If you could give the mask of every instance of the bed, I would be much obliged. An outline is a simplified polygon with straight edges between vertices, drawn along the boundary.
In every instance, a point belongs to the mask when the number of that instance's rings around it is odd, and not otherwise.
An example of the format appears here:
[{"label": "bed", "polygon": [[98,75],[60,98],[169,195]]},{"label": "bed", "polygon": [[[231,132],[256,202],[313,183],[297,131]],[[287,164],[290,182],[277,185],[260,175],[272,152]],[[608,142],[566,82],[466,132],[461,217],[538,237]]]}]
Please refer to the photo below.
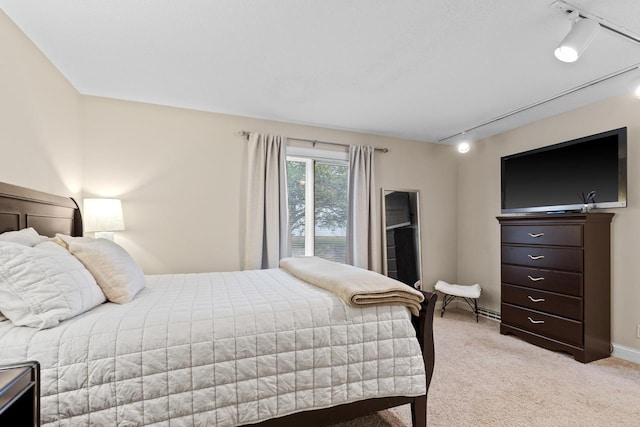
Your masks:
[{"label": "bed", "polygon": [[[426,426],[427,393],[434,366],[432,321],[436,295],[425,292],[418,316],[412,316],[407,308],[394,305],[351,307],[331,293],[303,281],[281,269],[253,271],[144,276],[145,286],[127,304],[101,303],[52,327],[38,328],[14,325],[10,320],[0,321],[0,366],[34,359],[41,364],[41,420],[43,425],[258,425],[263,426],[326,425],[403,404],[411,404],[413,426]],[[82,236],[82,217],[74,200],[0,182],[0,233],[31,228],[45,236]]]}]

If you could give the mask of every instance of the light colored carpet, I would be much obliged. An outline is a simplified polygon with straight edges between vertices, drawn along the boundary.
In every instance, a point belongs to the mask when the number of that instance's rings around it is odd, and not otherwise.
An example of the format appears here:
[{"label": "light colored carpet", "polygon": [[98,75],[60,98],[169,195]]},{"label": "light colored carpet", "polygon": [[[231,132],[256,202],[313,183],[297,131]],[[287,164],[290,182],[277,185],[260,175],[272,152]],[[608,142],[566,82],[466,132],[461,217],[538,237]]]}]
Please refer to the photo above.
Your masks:
[{"label": "light colored carpet", "polygon": [[[612,357],[585,364],[575,361],[572,356],[539,348],[510,335],[500,335],[498,322],[481,318],[477,325],[474,316],[468,311],[453,309],[446,312],[442,320],[437,311],[434,324],[436,355],[434,374],[428,396],[428,426],[640,426],[640,365]],[[410,407],[406,405],[341,424],[335,427],[410,427]]]}]

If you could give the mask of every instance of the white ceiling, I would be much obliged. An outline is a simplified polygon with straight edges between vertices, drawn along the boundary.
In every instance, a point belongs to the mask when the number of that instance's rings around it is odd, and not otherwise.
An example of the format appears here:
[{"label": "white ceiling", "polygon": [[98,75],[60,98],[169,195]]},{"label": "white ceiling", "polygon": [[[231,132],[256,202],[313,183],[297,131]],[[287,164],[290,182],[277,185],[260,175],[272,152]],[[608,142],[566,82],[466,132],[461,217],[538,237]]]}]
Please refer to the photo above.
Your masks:
[{"label": "white ceiling", "polygon": [[[640,45],[603,29],[578,61],[569,65],[556,60],[552,52],[571,26],[566,13],[552,6],[553,0],[193,0],[0,0],[0,6],[82,94],[364,132],[423,141],[438,141],[525,106],[529,106],[592,81],[640,63]],[[468,132],[472,137],[483,137],[626,91],[629,81],[637,72],[632,70],[618,77]],[[640,39],[640,0],[567,0],[571,6],[602,19]]]}]

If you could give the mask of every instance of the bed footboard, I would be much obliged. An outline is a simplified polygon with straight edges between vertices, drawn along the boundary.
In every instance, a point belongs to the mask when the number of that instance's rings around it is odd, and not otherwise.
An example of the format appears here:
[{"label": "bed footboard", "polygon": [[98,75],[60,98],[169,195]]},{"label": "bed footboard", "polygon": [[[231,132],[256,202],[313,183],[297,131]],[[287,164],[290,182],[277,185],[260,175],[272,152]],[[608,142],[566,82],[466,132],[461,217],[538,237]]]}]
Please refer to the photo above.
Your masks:
[{"label": "bed footboard", "polygon": [[413,322],[422,351],[425,363],[426,375],[426,385],[428,390],[432,377],[435,359],[434,353],[433,319],[435,307],[437,299],[437,294],[424,291],[422,291],[426,299],[423,301],[419,317],[414,317]]},{"label": "bed footboard", "polygon": [[413,317],[413,323],[416,330],[417,337],[421,347],[425,365],[426,383],[427,395],[415,398],[411,405],[412,407],[412,422],[414,427],[426,427],[427,423],[427,401],[428,391],[432,377],[435,363],[435,355],[433,329],[433,319],[436,301],[437,301],[437,294],[424,291],[421,292],[425,295],[425,299],[422,303],[419,317]]}]

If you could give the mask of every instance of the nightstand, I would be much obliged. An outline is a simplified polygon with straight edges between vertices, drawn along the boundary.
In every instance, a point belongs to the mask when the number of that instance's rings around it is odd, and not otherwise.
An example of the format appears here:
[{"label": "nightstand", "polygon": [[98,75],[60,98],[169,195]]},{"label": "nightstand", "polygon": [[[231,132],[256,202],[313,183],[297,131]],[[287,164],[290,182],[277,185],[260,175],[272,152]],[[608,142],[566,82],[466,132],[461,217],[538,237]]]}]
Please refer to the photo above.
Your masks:
[{"label": "nightstand", "polygon": [[12,365],[0,366],[0,425],[13,426],[40,426],[40,383],[39,378],[40,370],[40,366],[38,362],[27,362]]}]

